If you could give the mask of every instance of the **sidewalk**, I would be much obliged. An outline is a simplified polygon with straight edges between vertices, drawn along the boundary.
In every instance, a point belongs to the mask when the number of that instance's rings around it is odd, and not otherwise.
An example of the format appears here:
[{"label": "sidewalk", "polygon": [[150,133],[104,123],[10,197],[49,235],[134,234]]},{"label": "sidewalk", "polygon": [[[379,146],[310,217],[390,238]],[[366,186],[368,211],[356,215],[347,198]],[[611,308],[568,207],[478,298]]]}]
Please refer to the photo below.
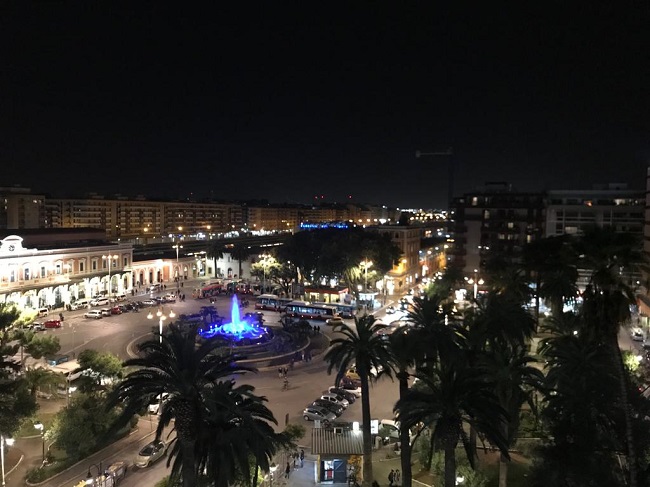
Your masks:
[{"label": "sidewalk", "polygon": [[[317,455],[305,454],[304,466],[302,468],[298,465],[296,469],[292,469],[289,479],[285,479],[284,469],[279,466],[272,483],[273,487],[300,487],[317,485],[321,485],[329,487],[349,487],[347,483],[325,483],[321,484],[317,482]],[[382,450],[374,451],[373,471],[373,475],[380,487],[388,487],[388,475],[391,470],[400,469],[400,457],[398,456],[388,459],[381,459],[382,454]],[[270,483],[267,481],[259,487],[270,487]]]}]

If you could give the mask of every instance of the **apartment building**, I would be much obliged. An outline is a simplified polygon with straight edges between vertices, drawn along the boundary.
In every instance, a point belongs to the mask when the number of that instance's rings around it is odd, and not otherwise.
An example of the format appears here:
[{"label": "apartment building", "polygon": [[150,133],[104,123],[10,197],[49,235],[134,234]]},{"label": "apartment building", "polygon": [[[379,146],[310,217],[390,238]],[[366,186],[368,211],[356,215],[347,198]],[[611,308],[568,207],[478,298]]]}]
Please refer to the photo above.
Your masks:
[{"label": "apartment building", "polygon": [[524,245],[542,236],[544,229],[544,194],[540,192],[517,192],[509,183],[489,183],[480,191],[465,194],[453,200],[452,208],[453,220],[453,246],[448,250],[449,263],[462,269],[465,276],[474,276],[476,269],[480,269],[491,251],[513,256],[517,255]]}]

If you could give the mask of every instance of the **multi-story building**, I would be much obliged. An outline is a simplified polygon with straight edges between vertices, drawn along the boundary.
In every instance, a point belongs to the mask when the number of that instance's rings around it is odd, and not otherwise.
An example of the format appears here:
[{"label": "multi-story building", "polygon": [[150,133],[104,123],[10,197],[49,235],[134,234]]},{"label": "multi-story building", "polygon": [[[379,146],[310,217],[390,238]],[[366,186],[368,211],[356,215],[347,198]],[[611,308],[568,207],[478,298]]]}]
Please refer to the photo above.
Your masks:
[{"label": "multi-story building", "polygon": [[45,228],[85,228],[89,227],[105,229],[107,238],[111,240],[139,240],[150,241],[165,236],[197,236],[230,232],[235,229],[240,229],[243,224],[243,213],[240,205],[206,202],[162,201],[151,201],[141,197],[130,199],[120,196],[109,198],[94,194],[90,198],[80,199],[45,199]]},{"label": "multi-story building", "polygon": [[388,272],[384,278],[385,282],[378,282],[377,285],[381,292],[389,295],[402,293],[415,285],[421,275],[419,252],[420,251],[423,228],[416,226],[380,225],[371,229],[381,234],[388,234],[393,242],[400,248],[402,255],[399,262]]},{"label": "multi-story building", "polygon": [[44,204],[44,195],[31,194],[30,188],[14,187],[3,188],[0,188],[0,229],[26,229],[43,228],[45,223]]},{"label": "multi-story building", "polygon": [[580,234],[589,227],[612,227],[617,231],[642,235],[644,226],[644,213],[645,195],[643,190],[629,190],[625,184],[611,184],[589,190],[549,190],[546,195],[546,211],[545,236],[550,236],[568,234]]},{"label": "multi-story building", "polygon": [[470,193],[454,199],[452,208],[454,241],[453,246],[449,251],[450,265],[461,268],[465,276],[474,276],[476,270],[481,268],[489,254],[496,252],[515,257],[525,244],[542,236],[544,228],[544,195],[540,192],[516,192],[508,183],[489,183],[484,190]]}]

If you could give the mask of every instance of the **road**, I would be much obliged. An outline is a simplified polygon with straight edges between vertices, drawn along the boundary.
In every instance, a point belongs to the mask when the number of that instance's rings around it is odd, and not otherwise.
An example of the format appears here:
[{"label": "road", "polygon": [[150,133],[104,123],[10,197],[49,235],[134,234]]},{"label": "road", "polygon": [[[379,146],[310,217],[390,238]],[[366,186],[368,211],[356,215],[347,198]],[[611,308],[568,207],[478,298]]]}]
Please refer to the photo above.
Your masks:
[{"label": "road", "polygon": [[[138,340],[144,339],[153,329],[158,330],[157,307],[143,309],[138,313],[126,313],[96,320],[83,318],[84,310],[65,312],[64,328],[42,332],[59,337],[62,354],[78,354],[81,350],[88,349],[111,352],[123,359],[129,358],[128,349]],[[255,387],[256,393],[268,398],[268,405],[278,422],[277,431],[283,430],[287,422],[307,425],[307,436],[299,443],[307,448],[311,446],[311,423],[302,420],[302,411],[306,405],[321,395],[333,382],[333,376],[327,376],[327,366],[320,355],[308,363],[298,363],[289,374],[290,388],[284,392],[276,370],[247,374],[239,379]],[[73,480],[84,480],[89,464],[101,461],[104,466],[119,459],[131,463],[141,447],[151,440],[151,436],[143,437],[153,432],[155,425],[146,418],[142,418],[136,435],[140,440],[132,443],[120,452],[111,447],[56,478],[45,486],[60,487],[73,485]],[[397,399],[398,385],[387,378],[382,378],[371,388],[371,415],[378,419],[393,417],[392,409]],[[151,485],[169,473],[165,459],[146,469],[130,468],[127,476],[119,486],[140,486]],[[164,306],[163,310],[166,314],[172,309],[177,315],[194,313],[209,302],[205,300],[188,300]],[[361,401],[358,400],[345,411],[340,419],[344,421],[361,421]],[[230,316],[230,298],[218,297],[215,305],[221,315]],[[9,487],[22,485],[22,467],[7,477]],[[264,316],[267,324],[279,326],[279,313],[265,311]],[[385,323],[394,321],[394,315],[384,317],[381,310],[374,314]],[[26,456],[25,461],[34,463],[40,454],[40,450]],[[331,330],[324,324],[320,329],[326,334],[331,334]],[[144,300],[149,295],[141,295],[131,299]],[[154,319],[147,319],[148,311],[153,311]],[[191,285],[185,287],[187,294],[191,294]],[[39,446],[29,443],[33,449]]]}]

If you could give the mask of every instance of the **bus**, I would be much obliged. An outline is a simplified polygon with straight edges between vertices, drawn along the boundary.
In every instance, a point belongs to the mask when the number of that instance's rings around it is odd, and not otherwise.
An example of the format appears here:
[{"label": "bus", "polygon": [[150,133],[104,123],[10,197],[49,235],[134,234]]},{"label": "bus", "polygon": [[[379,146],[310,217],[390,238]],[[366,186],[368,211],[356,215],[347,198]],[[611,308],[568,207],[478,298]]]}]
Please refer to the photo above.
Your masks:
[{"label": "bus", "polygon": [[306,319],[312,319],[325,320],[338,317],[338,314],[336,308],[332,306],[323,304],[312,304],[300,301],[291,301],[285,307],[285,311],[288,316]]},{"label": "bus", "polygon": [[356,313],[355,306],[350,304],[336,303],[331,303],[317,302],[316,304],[321,305],[330,306],[334,307],[341,318],[353,318]]},{"label": "bus", "polygon": [[282,311],[287,304],[293,300],[286,298],[281,298],[276,295],[270,294],[263,294],[256,297],[255,309],[267,310],[276,311]]}]

